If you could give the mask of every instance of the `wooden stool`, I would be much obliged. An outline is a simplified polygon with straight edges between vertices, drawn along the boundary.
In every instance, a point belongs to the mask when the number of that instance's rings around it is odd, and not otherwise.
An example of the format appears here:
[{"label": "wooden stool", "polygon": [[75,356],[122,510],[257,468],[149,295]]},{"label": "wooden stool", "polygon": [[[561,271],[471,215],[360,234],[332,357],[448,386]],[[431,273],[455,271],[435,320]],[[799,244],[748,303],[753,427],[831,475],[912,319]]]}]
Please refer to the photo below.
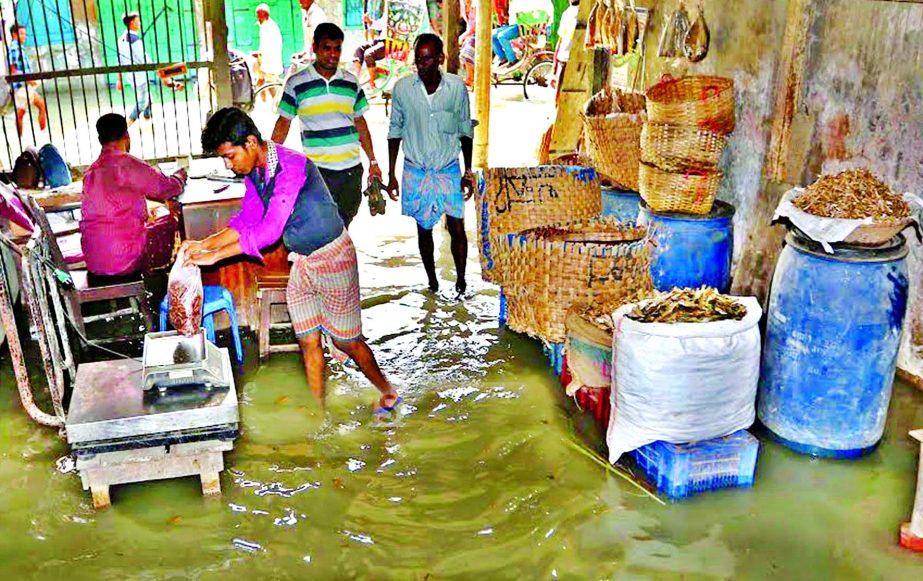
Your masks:
[{"label": "wooden stool", "polygon": [[271,353],[278,352],[295,352],[301,350],[298,344],[271,345],[270,336],[272,329],[282,326],[288,326],[288,323],[280,323],[274,324],[272,320],[272,306],[276,304],[287,304],[286,291],[288,280],[288,275],[266,275],[257,279],[257,297],[259,301],[260,317],[258,331],[259,358],[261,362],[268,359]]}]

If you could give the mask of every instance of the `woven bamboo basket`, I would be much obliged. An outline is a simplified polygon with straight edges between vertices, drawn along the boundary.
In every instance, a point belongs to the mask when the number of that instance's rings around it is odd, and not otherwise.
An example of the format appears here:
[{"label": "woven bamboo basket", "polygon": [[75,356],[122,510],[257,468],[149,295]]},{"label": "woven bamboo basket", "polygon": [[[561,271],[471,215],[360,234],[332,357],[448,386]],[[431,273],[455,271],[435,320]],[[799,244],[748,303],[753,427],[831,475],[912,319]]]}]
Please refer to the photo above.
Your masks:
[{"label": "woven bamboo basket", "polygon": [[621,188],[637,191],[638,183],[638,168],[637,163],[640,159],[640,132],[646,117],[645,112],[645,98],[643,94],[625,92],[609,89],[605,89],[592,97],[587,103],[583,116],[587,150],[602,178]]},{"label": "woven bamboo basket", "polygon": [[613,302],[644,289],[652,289],[649,247],[645,239],[646,228],[622,224],[611,218],[597,218],[529,230],[516,235],[498,235],[495,239],[497,260],[504,275],[504,290],[507,302],[507,324],[511,329],[554,343],[564,342],[566,336],[566,315],[571,306],[578,301]]},{"label": "woven bamboo basket", "polygon": [[653,212],[674,212],[690,214],[708,214],[711,210],[722,174],[705,170],[688,170],[682,173],[673,173],[641,162],[640,167],[640,195]]},{"label": "woven bamboo basket", "polygon": [[647,115],[650,122],[655,123],[695,127],[722,134],[730,134],[735,129],[735,96],[734,83],[732,79],[714,76],[692,76],[684,78],[663,81],[647,89]]},{"label": "woven bamboo basket", "polygon": [[482,275],[485,280],[500,283],[503,276],[495,261],[492,246],[496,235],[503,234],[514,234],[530,228],[566,221],[586,219],[599,215],[602,209],[602,197],[598,176],[594,169],[575,166],[542,166],[530,168],[492,168],[485,171],[476,195],[476,205],[478,213],[478,234]]},{"label": "woven bamboo basket", "polygon": [[642,129],[640,138],[641,160],[645,163],[656,166],[663,170],[681,173],[689,169],[716,170],[718,166],[727,143],[727,137],[718,133],[692,127],[651,123],[646,123]]}]

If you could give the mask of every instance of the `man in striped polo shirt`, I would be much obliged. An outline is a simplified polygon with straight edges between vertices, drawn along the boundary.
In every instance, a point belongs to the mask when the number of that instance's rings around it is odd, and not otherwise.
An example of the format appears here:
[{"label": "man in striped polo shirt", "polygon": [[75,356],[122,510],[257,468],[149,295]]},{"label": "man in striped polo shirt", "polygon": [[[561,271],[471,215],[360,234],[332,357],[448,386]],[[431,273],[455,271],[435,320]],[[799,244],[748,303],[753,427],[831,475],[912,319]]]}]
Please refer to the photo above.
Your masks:
[{"label": "man in striped polo shirt", "polygon": [[304,152],[317,166],[329,190],[337,204],[342,218],[347,227],[358,211],[361,199],[363,169],[360,156],[360,145],[369,160],[369,179],[376,178],[380,181],[382,175],[374,154],[370,133],[363,115],[368,109],[368,102],[355,76],[339,68],[344,32],[333,23],[322,23],[315,29],[313,45],[316,58],[315,62],[287,79],[279,106],[279,116],[272,135],[273,142],[283,144],[288,134],[292,119],[299,117]]}]

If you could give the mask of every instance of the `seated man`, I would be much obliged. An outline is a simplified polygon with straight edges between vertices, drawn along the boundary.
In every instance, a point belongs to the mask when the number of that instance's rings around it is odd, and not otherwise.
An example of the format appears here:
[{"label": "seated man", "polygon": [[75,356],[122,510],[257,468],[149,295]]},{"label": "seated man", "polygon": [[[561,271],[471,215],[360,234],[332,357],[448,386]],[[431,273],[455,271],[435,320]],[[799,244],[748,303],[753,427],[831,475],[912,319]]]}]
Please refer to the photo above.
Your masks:
[{"label": "seated man", "polygon": [[375,88],[375,82],[378,71],[376,66],[377,62],[385,57],[386,53],[386,42],[382,35],[386,27],[386,16],[382,16],[376,20],[372,21],[368,14],[363,15],[364,22],[369,26],[368,30],[372,33],[373,37],[370,41],[359,46],[354,53],[353,63],[354,73],[357,78],[360,78],[362,64],[365,63],[369,74],[369,88]]},{"label": "seated man", "polygon": [[225,108],[216,112],[207,123],[202,135],[202,150],[219,155],[235,174],[245,177],[246,189],[239,214],[232,218],[227,228],[201,241],[185,241],[187,263],[209,265],[242,254],[261,259],[261,250],[281,241],[290,253],[291,269],[287,290],[288,309],[301,350],[309,386],[323,408],[325,392],[325,362],[323,345],[327,344],[332,355],[342,361],[348,356],[381,393],[376,414],[390,413],[401,401],[382,373],[362,334],[357,255],[338,209],[316,165],[301,153],[263,139],[253,121],[239,109]]},{"label": "seated man", "polygon": [[519,20],[521,15],[536,13],[544,13],[545,24],[550,22],[554,15],[554,9],[551,0],[511,0],[509,11],[509,20],[511,24],[499,27],[493,32],[492,41],[494,53],[497,58],[496,66],[508,66],[517,62],[519,58],[513,49],[512,41],[520,37],[520,25],[525,24]]},{"label": "seated man", "polygon": [[[170,177],[128,153],[131,144],[126,119],[122,115],[111,113],[101,116],[96,124],[98,135],[102,150],[98,158],[87,170],[84,177],[81,209],[82,217],[80,224],[81,242],[92,285],[112,284],[138,279],[140,274],[153,267],[172,251],[173,237],[153,233],[148,225],[147,199],[165,201],[178,195],[183,191],[187,176],[183,168]],[[176,221],[169,217],[167,222],[158,221],[158,228],[176,228]]]}]

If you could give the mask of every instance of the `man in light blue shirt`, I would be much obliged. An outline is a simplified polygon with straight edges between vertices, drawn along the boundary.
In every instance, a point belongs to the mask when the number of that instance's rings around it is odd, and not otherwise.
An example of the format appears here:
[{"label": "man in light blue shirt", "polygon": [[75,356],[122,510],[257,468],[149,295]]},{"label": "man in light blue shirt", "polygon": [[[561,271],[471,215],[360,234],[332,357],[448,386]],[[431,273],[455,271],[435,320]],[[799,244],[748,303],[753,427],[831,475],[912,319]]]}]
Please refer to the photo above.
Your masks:
[{"label": "man in light blue shirt", "polygon": [[[466,291],[465,268],[467,256],[467,239],[464,227],[464,202],[472,196],[474,186],[471,168],[473,134],[468,95],[464,82],[460,77],[439,71],[445,59],[442,40],[436,35],[427,33],[418,36],[414,48],[417,75],[405,77],[397,82],[393,90],[391,122],[388,136],[390,177],[387,189],[392,199],[397,200],[399,195],[395,164],[402,143],[404,151],[404,164],[401,184],[402,194],[402,213],[416,219],[420,252],[431,292],[438,291],[433,252],[434,246],[432,230],[444,213],[451,240],[451,248],[457,273],[456,290],[460,297]],[[460,152],[466,169],[463,176],[459,163]]]},{"label": "man in light blue shirt", "polygon": [[[119,66],[126,66],[148,64],[153,62],[144,49],[139,13],[133,12],[125,15],[122,20],[127,30],[117,41]],[[135,105],[127,117],[127,123],[129,127],[143,114],[145,119],[151,119],[152,114],[148,71],[135,71],[124,74],[127,83],[134,88],[135,98]],[[180,90],[183,85],[168,78],[164,80],[165,84],[175,90]],[[119,73],[116,90],[123,91],[123,73]]]}]

